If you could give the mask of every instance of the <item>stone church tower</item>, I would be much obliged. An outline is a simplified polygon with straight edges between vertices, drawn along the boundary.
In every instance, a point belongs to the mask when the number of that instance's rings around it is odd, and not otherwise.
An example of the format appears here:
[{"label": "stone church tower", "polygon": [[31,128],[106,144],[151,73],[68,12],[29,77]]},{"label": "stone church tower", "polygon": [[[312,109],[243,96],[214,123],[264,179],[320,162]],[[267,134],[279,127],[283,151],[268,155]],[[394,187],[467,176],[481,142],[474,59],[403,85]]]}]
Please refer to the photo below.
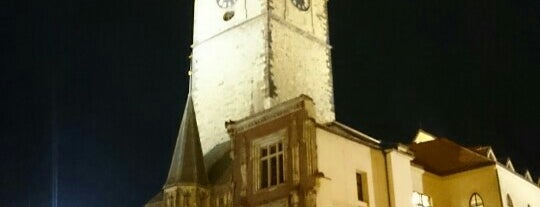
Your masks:
[{"label": "stone church tower", "polygon": [[319,123],[333,122],[335,118],[334,111],[330,51],[327,21],[327,0],[195,0],[192,65],[193,75],[193,98],[199,126],[203,150],[208,161],[212,163],[224,153],[218,146],[227,147],[221,144],[230,141],[224,126],[226,121],[239,119],[256,113],[303,94],[309,96],[314,100]]},{"label": "stone church tower", "polygon": [[414,142],[408,145],[381,141],[335,121],[329,44],[328,39],[326,0],[195,0],[195,8],[192,65],[190,88],[168,176],[162,189],[146,203],[145,207],[373,207],[447,206],[451,207],[472,206],[476,207],[489,206],[502,207],[511,200],[520,206],[540,206],[540,187],[533,183],[529,172],[523,177],[516,174],[514,169],[502,166],[488,147],[466,148],[446,139],[428,135],[420,131]]}]

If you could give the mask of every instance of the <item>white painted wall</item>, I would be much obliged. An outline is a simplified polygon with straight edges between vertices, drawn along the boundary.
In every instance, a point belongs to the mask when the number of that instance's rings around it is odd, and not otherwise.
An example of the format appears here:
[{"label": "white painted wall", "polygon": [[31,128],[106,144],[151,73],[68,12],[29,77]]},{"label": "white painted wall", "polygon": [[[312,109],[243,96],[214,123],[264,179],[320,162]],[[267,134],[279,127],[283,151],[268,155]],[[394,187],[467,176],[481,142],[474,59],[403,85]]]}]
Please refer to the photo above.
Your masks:
[{"label": "white painted wall", "polygon": [[526,180],[520,175],[516,173],[509,170],[502,165],[498,163],[497,170],[498,178],[500,182],[501,194],[503,202],[503,206],[507,206],[507,201],[506,196],[508,193],[511,197],[514,205],[514,207],[527,207],[528,203],[532,207],[540,206],[540,188],[536,185]]}]

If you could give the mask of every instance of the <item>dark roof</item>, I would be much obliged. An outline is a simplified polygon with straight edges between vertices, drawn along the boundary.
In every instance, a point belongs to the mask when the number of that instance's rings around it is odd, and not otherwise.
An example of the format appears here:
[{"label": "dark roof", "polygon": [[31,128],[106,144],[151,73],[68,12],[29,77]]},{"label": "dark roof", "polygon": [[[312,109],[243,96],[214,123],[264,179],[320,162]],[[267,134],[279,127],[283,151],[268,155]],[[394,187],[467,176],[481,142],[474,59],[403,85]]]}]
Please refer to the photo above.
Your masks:
[{"label": "dark roof", "polygon": [[489,152],[491,149],[491,147],[489,146],[479,146],[475,147],[470,147],[469,149],[478,153],[482,155],[487,157]]},{"label": "dark roof", "polygon": [[230,183],[230,181],[232,174],[232,160],[229,155],[230,151],[226,153],[225,153],[220,159],[216,161],[214,165],[210,168],[208,172],[208,176],[210,181],[213,185],[219,184]]},{"label": "dark roof", "polygon": [[410,146],[410,150],[414,152],[415,157],[413,163],[423,166],[425,170],[441,176],[443,176],[465,171],[481,167],[495,164],[495,162],[483,156],[478,153],[464,147],[444,138],[439,138],[432,141],[417,143],[412,143]]},{"label": "dark roof", "polygon": [[201,146],[197,123],[191,94],[188,94],[188,96],[178,135],[170,168],[167,180],[164,186],[164,188],[175,185],[184,183],[185,184],[191,184],[208,185],[209,183],[204,163],[204,159]]}]

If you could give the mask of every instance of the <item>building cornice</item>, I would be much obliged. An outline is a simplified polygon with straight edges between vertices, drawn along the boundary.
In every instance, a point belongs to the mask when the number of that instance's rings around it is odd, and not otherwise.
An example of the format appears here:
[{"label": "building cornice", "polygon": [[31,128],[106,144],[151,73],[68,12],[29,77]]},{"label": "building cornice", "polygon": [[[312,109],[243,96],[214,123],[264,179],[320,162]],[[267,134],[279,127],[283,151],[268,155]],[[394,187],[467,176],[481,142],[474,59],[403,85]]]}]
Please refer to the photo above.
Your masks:
[{"label": "building cornice", "polygon": [[226,122],[225,126],[227,130],[230,134],[235,134],[243,132],[262,124],[269,122],[276,119],[298,111],[305,109],[308,105],[312,105],[312,99],[305,95],[301,95],[298,97],[290,100],[278,105],[271,108],[236,121],[231,120]]}]

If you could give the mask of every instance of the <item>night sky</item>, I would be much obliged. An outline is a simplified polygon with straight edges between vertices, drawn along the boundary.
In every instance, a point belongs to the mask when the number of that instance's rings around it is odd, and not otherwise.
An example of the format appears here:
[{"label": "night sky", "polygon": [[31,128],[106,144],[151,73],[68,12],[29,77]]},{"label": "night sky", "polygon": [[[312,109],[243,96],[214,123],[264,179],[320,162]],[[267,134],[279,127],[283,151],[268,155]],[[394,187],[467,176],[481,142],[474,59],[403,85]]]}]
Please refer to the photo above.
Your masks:
[{"label": "night sky", "polygon": [[[192,0],[58,0],[54,1],[23,0],[2,4],[1,18],[2,24],[2,64],[0,72],[0,207],[51,206],[51,140],[58,140],[59,176],[59,207],[100,207],[141,206],[162,187],[165,180],[187,90],[188,57],[192,40]],[[354,0],[332,0],[329,7],[336,113],[339,121],[379,139],[408,144],[420,127],[439,136],[449,138],[466,146],[491,145],[500,160],[510,156],[519,173],[529,169],[536,180],[540,174],[540,157],[538,152],[540,133],[540,5],[538,0],[380,0],[376,1]]]}]

